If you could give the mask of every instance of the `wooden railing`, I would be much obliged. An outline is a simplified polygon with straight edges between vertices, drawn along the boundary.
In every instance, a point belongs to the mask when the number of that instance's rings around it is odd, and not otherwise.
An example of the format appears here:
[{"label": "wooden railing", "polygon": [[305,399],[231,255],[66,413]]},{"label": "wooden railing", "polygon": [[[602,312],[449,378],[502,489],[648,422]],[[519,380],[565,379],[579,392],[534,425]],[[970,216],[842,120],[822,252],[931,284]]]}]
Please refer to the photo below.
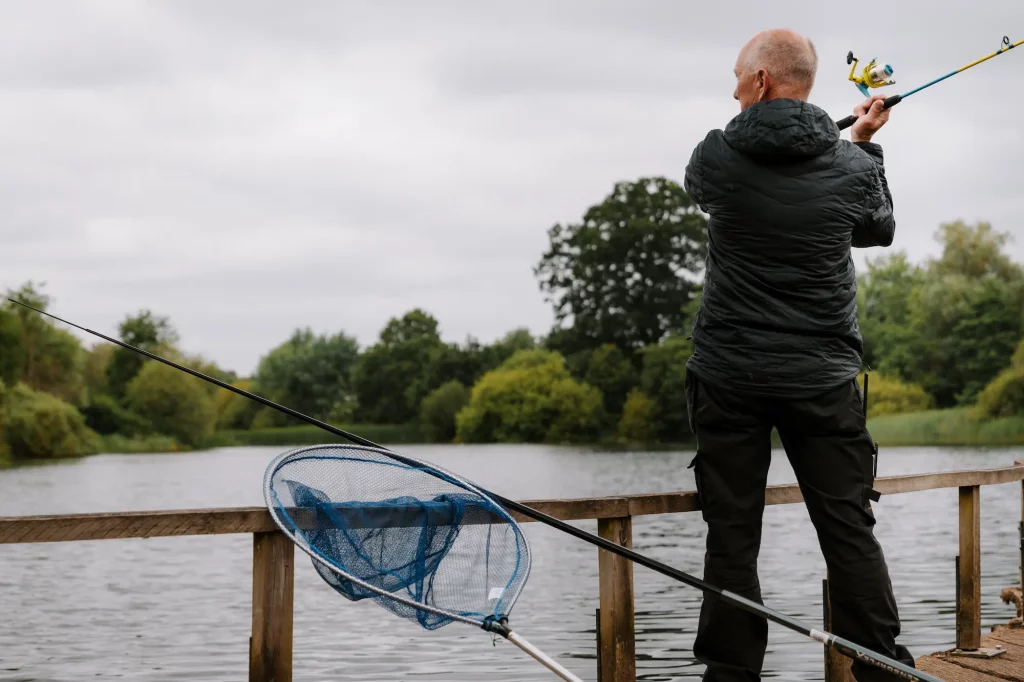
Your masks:
[{"label": "wooden railing", "polygon": [[[294,544],[277,529],[265,507],[17,517],[0,518],[0,544],[36,543],[248,533],[253,535],[252,627],[249,679],[254,682],[291,682],[294,566]],[[954,488],[959,488],[959,561],[956,644],[959,649],[978,649],[981,640],[980,547],[980,486],[1022,481],[1022,520],[1024,524],[1024,460],[1009,468],[959,471],[878,478],[874,488],[885,495]],[[599,596],[598,657],[600,682],[636,681],[633,581],[632,562],[599,549]],[[698,511],[699,507],[696,492],[676,492],[575,499],[523,501],[527,505],[562,520],[597,519],[600,536],[631,548],[632,544],[632,516]],[[791,504],[803,501],[797,484],[768,486],[765,499],[768,505]],[[848,660],[835,657],[826,660],[828,678],[837,681],[848,675]],[[529,518],[514,514],[520,522],[534,522]]]}]

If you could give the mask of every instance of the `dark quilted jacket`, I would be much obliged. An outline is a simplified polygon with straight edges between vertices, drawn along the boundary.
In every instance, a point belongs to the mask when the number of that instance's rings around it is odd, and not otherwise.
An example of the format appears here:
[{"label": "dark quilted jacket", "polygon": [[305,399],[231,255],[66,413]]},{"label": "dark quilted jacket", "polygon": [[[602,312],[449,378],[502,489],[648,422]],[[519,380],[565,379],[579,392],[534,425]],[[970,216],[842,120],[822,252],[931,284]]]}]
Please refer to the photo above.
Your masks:
[{"label": "dark quilted jacket", "polygon": [[703,296],[693,327],[694,353],[687,367],[702,380],[761,395],[793,398],[810,397],[849,381],[861,370],[863,346],[857,322],[856,277],[850,247],[890,246],[895,228],[891,198],[885,179],[881,146],[873,143],[852,143],[842,139],[835,123],[822,108],[798,100],[778,99],[749,106],[721,130],[712,130],[694,151],[685,172],[685,189],[709,217],[709,246]]}]

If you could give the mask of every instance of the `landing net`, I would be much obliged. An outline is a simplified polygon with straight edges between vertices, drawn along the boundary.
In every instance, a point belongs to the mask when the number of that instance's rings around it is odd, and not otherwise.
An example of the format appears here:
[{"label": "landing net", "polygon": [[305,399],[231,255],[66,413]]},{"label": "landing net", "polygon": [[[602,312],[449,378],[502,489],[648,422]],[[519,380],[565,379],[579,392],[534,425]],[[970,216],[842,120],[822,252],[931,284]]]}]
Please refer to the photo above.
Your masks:
[{"label": "landing net", "polygon": [[432,631],[456,620],[479,625],[507,618],[527,579],[531,564],[529,547],[518,525],[507,511],[466,480],[426,463],[380,449],[342,445],[322,445],[295,449],[276,458],[267,469],[263,488],[267,506],[279,527],[311,557],[318,574],[339,593],[353,602],[369,598],[394,613]]}]

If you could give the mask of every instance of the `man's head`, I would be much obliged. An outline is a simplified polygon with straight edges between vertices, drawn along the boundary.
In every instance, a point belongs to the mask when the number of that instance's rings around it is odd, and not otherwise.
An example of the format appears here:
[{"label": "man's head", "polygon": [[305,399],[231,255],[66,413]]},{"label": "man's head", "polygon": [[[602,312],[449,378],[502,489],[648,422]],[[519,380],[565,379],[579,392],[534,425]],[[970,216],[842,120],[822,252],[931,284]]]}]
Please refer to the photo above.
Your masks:
[{"label": "man's head", "polygon": [[816,50],[810,40],[788,29],[772,29],[757,34],[741,50],[734,70],[737,80],[734,96],[743,110],[754,103],[778,98],[807,99],[813,86],[817,68]]}]

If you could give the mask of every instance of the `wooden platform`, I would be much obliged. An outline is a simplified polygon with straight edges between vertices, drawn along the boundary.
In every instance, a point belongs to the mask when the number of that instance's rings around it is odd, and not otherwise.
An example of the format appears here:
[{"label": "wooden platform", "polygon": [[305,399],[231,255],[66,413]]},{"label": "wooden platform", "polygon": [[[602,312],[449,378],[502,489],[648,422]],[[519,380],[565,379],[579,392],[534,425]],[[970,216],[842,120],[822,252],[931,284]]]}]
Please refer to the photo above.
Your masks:
[{"label": "wooden platform", "polygon": [[992,658],[976,658],[953,656],[948,652],[937,653],[917,659],[916,668],[950,682],[1024,682],[1024,627],[999,627],[997,630],[983,637],[981,645],[983,649],[1001,647],[1006,652]]}]

